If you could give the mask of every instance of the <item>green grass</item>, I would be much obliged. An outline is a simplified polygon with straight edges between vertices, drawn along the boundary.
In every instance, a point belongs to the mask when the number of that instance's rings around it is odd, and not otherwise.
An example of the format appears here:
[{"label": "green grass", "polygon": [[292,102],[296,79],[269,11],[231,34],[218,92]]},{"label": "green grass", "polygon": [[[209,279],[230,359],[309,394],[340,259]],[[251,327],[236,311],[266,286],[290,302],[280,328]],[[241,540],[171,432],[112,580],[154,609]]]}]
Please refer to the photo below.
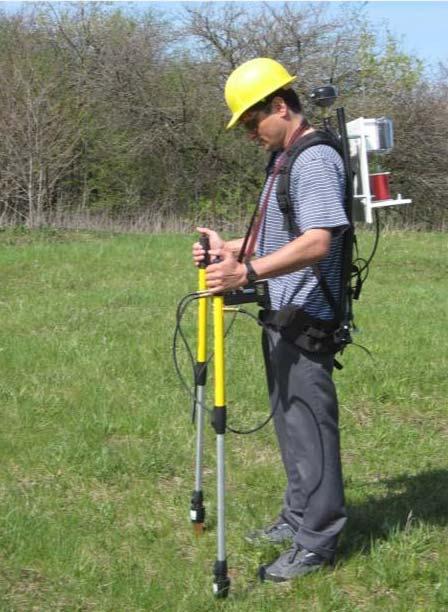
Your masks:
[{"label": "green grass", "polygon": [[[195,434],[190,419],[190,402],[174,372],[170,353],[177,301],[196,286],[196,274],[189,260],[192,237],[127,235],[44,231],[36,233],[5,231],[0,234],[0,419],[0,609],[5,611],[48,610],[131,610],[204,611],[223,609],[239,611],[344,610],[448,610],[448,448],[447,243],[445,234],[389,233],[383,237],[356,313],[360,333],[355,339],[373,352],[374,361],[354,346],[343,355],[344,369],[335,375],[340,397],[343,461],[349,519],[334,572],[324,572],[287,585],[259,584],[255,577],[258,565],[275,557],[274,547],[253,548],[244,542],[243,534],[276,516],[285,484],[271,424],[253,436],[226,435],[227,497],[227,544],[232,590],[228,601],[216,602],[211,594],[213,564],[215,559],[215,448],[213,430],[207,427],[205,485],[208,529],[201,539],[194,538],[188,516],[193,479]],[[237,427],[259,423],[268,412],[257,326],[245,317],[238,317],[227,342],[229,420]],[[195,347],[195,312],[193,306],[185,316],[185,331]],[[190,377],[185,350],[178,350],[185,377]],[[368,252],[372,234],[361,234],[361,246]]]}]

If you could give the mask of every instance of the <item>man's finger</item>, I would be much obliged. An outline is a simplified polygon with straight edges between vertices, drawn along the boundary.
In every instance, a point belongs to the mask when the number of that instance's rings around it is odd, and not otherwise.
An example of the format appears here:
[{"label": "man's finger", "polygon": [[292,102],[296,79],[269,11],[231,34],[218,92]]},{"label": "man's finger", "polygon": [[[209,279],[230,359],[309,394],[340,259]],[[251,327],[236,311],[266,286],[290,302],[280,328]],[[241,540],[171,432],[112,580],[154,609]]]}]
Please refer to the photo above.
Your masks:
[{"label": "man's finger", "polygon": [[198,232],[207,234],[209,237],[212,232],[213,231],[208,228],[202,227],[197,227],[196,229]]},{"label": "man's finger", "polygon": [[209,275],[213,275],[216,271],[217,272],[221,270],[220,263],[211,263],[207,268],[207,278]]}]

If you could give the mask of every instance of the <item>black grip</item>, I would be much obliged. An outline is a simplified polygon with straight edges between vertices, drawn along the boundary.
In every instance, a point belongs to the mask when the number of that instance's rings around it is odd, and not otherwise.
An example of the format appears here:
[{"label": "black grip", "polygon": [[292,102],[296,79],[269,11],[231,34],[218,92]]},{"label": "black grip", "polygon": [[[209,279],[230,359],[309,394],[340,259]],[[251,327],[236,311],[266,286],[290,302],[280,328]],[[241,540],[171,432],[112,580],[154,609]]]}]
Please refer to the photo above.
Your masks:
[{"label": "black grip", "polygon": [[200,268],[206,268],[210,263],[210,254],[209,256],[210,244],[209,237],[205,234],[201,234],[200,239],[199,237],[199,242],[205,252],[204,259],[199,265]]}]

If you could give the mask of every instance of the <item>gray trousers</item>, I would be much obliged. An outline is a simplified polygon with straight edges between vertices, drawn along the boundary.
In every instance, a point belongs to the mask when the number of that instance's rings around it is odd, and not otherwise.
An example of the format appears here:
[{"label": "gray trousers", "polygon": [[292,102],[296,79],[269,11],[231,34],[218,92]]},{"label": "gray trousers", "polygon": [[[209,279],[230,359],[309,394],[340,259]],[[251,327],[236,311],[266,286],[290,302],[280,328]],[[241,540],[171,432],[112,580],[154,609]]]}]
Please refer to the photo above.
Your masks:
[{"label": "gray trousers", "polygon": [[338,537],[346,522],[340,455],[338,419],[338,405],[335,387],[332,378],[333,356],[308,352],[283,339],[276,330],[264,328],[262,340],[271,406],[274,411],[274,423],[283,462],[287,477],[287,485],[281,517],[296,530],[295,543],[328,559],[333,556],[336,548]]}]

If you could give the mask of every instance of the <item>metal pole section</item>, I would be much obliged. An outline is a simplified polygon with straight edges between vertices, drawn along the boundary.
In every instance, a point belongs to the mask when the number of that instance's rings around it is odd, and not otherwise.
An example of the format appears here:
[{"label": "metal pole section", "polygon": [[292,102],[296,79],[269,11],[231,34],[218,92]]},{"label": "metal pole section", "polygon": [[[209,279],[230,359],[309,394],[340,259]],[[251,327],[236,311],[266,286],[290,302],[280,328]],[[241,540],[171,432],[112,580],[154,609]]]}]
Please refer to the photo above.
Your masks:
[{"label": "metal pole section", "polygon": [[216,441],[217,463],[217,523],[218,527],[217,532],[217,560],[220,562],[226,562],[225,529],[225,459],[224,434],[218,434]]},{"label": "metal pole section", "polygon": [[203,405],[205,394],[205,385],[196,386],[195,414],[196,412],[196,444],[195,467],[195,485],[191,500],[190,517],[195,532],[198,536],[203,532],[205,520],[205,507],[203,503],[202,477],[203,471],[204,410]]},{"label": "metal pole section", "polygon": [[[198,299],[198,331],[197,360],[195,370],[195,403],[194,407],[196,418],[196,445],[195,468],[195,487],[191,498],[190,517],[197,535],[201,534],[204,528],[205,516],[205,508],[203,502],[202,480],[203,470],[204,411],[205,390],[207,370],[207,331],[208,309],[208,297]],[[198,286],[200,292],[206,289],[206,267],[209,262],[209,241],[207,236],[201,236],[200,241],[206,253],[204,260],[199,266],[198,277]]]},{"label": "metal pole section", "polygon": [[202,491],[202,469],[203,447],[204,425],[204,411],[203,409],[205,393],[205,386],[202,385],[197,387],[196,394],[196,430],[197,434],[196,439],[196,454],[195,477],[195,491]]},{"label": "metal pole section", "polygon": [[222,295],[213,296],[214,342],[214,382],[215,402],[213,416],[213,426],[217,435],[216,443],[217,459],[217,557],[214,567],[214,574],[213,591],[216,597],[221,598],[227,597],[230,586],[230,580],[227,574],[227,566],[225,540],[225,466],[224,437],[226,429],[225,377],[224,348],[224,299]]}]

